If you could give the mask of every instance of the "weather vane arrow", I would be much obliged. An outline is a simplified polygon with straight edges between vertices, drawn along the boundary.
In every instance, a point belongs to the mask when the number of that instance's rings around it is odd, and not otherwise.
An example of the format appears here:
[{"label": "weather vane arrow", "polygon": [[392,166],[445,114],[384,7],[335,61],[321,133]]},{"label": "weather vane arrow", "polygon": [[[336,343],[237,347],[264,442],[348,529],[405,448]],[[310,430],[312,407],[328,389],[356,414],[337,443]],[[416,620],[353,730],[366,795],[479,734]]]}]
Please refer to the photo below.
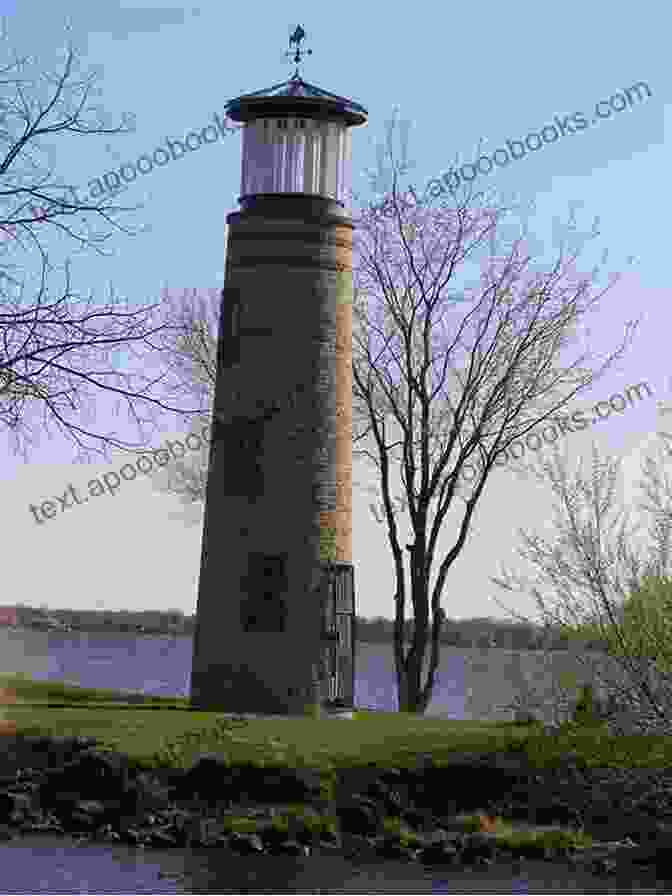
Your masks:
[{"label": "weather vane arrow", "polygon": [[300,46],[300,42],[305,39],[306,34],[301,25],[297,25],[296,29],[289,39],[290,50],[285,52],[285,56],[291,56],[292,52],[292,45],[296,43],[296,48],[294,52],[294,62],[297,67],[293,76],[294,78],[299,77],[298,66],[301,61],[301,54],[304,53],[310,55],[312,54],[312,50],[302,50]]}]

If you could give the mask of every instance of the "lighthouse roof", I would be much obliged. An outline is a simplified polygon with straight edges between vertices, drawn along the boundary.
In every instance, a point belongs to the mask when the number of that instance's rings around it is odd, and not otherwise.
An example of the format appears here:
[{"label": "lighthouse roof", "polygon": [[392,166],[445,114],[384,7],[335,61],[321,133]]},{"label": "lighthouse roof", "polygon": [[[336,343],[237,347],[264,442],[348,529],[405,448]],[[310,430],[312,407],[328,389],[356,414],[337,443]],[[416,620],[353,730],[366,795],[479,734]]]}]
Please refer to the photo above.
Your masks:
[{"label": "lighthouse roof", "polygon": [[307,82],[295,75],[291,80],[230,100],[226,107],[226,115],[234,121],[244,122],[266,117],[300,116],[319,119],[343,119],[349,126],[365,124],[369,114],[364,107],[350,99],[333,94]]}]

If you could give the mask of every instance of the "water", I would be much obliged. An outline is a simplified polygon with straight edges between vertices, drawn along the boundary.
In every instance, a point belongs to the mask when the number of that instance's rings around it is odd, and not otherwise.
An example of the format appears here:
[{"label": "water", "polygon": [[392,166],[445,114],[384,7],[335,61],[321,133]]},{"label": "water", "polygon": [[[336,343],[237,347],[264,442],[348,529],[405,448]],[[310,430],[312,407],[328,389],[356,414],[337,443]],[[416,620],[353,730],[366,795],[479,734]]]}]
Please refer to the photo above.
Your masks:
[{"label": "water", "polygon": [[[123,634],[99,635],[0,629],[0,672],[25,671],[37,680],[56,680],[91,688],[109,688],[140,692],[147,695],[189,696],[193,638],[189,636],[136,637]],[[360,644],[356,648],[356,672],[355,701],[357,705],[396,710],[396,691],[392,645]],[[431,707],[454,718],[464,718],[464,661],[457,650],[443,658],[440,670],[441,685]],[[9,659],[4,663],[2,659],[6,643],[11,649]],[[15,670],[11,664],[20,658],[22,663]]]},{"label": "water", "polygon": [[375,862],[357,862],[336,856],[314,857],[248,857],[225,854],[216,850],[143,851],[129,847],[97,845],[75,845],[73,841],[45,835],[31,838],[16,845],[2,845],[2,871],[0,889],[3,894],[36,893],[52,894],[89,893],[99,894],[272,893],[431,893],[478,894],[569,893],[669,893],[669,882],[657,881],[654,872],[646,872],[634,883],[625,878],[601,879],[584,871],[537,861],[462,869],[434,868],[397,861]]},{"label": "water", "polygon": [[[189,636],[136,637],[123,634],[96,635],[0,629],[0,672],[23,671],[40,680],[57,680],[86,687],[115,689],[141,692],[147,695],[189,696],[193,638]],[[550,701],[553,681],[564,671],[576,672],[578,682],[592,680],[568,651],[555,651],[545,655],[540,651],[515,651],[492,648],[456,648],[443,646],[441,652],[434,693],[427,710],[427,715],[453,719],[503,720],[512,718],[512,710],[504,708],[528,686]],[[355,705],[391,711],[398,709],[393,644],[356,644]],[[550,704],[541,710],[547,721],[553,720]],[[605,663],[609,658],[591,653],[592,662]]]}]

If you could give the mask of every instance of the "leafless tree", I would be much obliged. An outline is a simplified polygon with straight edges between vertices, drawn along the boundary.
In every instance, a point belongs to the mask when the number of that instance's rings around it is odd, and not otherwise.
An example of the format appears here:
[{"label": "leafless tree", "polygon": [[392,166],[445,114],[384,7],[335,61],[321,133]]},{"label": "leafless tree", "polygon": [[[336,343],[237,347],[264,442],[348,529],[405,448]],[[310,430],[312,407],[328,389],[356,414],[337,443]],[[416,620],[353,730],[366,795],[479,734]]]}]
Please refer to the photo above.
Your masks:
[{"label": "leafless tree", "polygon": [[[560,366],[558,355],[572,343],[580,320],[608,289],[591,296],[590,279],[572,275],[577,254],[566,258],[562,249],[553,268],[542,273],[523,250],[524,239],[516,239],[505,253],[496,239],[508,208],[491,207],[487,198],[468,189],[446,196],[435,209],[432,197],[401,194],[393,157],[393,187],[385,215],[375,208],[363,209],[355,234],[355,292],[353,334],[354,441],[368,446],[355,452],[377,466],[396,578],[394,648],[400,711],[424,712],[431,698],[439,659],[439,638],[442,620],[440,600],[449,572],[464,547],[475,509],[500,451],[566,406],[575,395],[590,387],[625,350],[629,335],[597,372],[582,366],[585,354],[568,367]],[[485,246],[488,252],[479,287],[465,290],[474,302],[463,314],[446,314],[449,292],[459,281],[460,266],[474,260]],[[410,589],[406,583],[405,560],[390,491],[390,470],[398,462],[413,535],[405,549],[409,557]],[[454,545],[440,561],[433,590],[429,588],[441,527],[456,498],[464,501],[464,513]],[[403,635],[408,589],[414,619],[412,645],[404,653]],[[460,479],[466,462],[479,459],[478,475],[466,489]],[[431,644],[427,677],[423,685],[422,673],[429,640]]]},{"label": "leafless tree", "polygon": [[[133,131],[132,126],[105,127],[89,101],[97,74],[75,77],[78,62],[74,48],[68,46],[60,75],[41,75],[48,86],[47,102],[41,101],[42,85],[29,71],[33,60],[16,58],[0,69],[0,226],[5,250],[0,264],[0,420],[14,439],[14,448],[25,452],[33,431],[28,422],[35,412],[42,411],[45,431],[53,424],[79,447],[82,456],[92,450],[105,455],[110,446],[129,450],[148,441],[144,427],[158,410],[188,418],[194,411],[164,403],[157,395],[157,387],[166,377],[147,375],[157,348],[153,339],[167,328],[160,318],[159,304],[130,311],[112,294],[109,305],[82,299],[71,289],[69,260],[64,265],[64,283],[54,296],[47,282],[54,269],[45,250],[46,241],[56,233],[74,240],[79,251],[91,249],[104,256],[102,245],[112,234],[96,232],[90,222],[102,220],[131,237],[134,232],[115,221],[116,214],[140,207],[120,207],[105,199],[78,200],[74,186],[56,182],[40,157],[47,139],[52,150],[57,138],[82,138]],[[115,414],[125,401],[129,419],[135,420],[141,435],[139,444],[123,441],[106,432],[93,432],[78,423],[86,403],[91,407],[104,398],[116,399]],[[42,262],[33,297],[27,298],[26,278],[15,276],[27,270],[29,258],[36,257]],[[109,363],[110,352],[122,352],[129,371],[131,358],[139,360],[139,372],[122,372]],[[6,255],[21,253],[20,264],[10,264]]]},{"label": "leafless tree", "polygon": [[[163,335],[161,350],[167,369],[171,370],[177,382],[175,390],[187,395],[199,410],[192,423],[191,431],[196,433],[210,422],[214,399],[217,370],[217,346],[221,291],[218,287],[208,290],[209,295],[194,288],[163,292],[162,303],[166,320],[171,326]],[[201,451],[178,460],[172,460],[152,475],[155,487],[161,491],[178,495],[184,505],[193,505],[205,502],[210,447],[205,443]]]},{"label": "leafless tree", "polygon": [[[609,458],[602,462],[594,444],[591,482],[584,480],[580,461],[571,476],[557,450],[553,461],[548,461],[535,473],[541,481],[549,481],[559,504],[556,510],[553,541],[521,531],[524,547],[517,552],[537,574],[533,585],[528,575],[507,573],[492,580],[506,591],[529,591],[534,597],[546,623],[551,621],[565,630],[567,637],[579,642],[598,636],[613,659],[612,664],[595,663],[579,649],[575,658],[589,668],[592,676],[622,711],[621,717],[630,731],[670,734],[672,701],[672,651],[669,638],[672,628],[672,591],[670,553],[670,534],[672,527],[672,486],[661,461],[672,452],[658,443],[656,453],[645,457],[642,468],[644,478],[639,483],[650,502],[639,502],[638,507],[650,516],[647,549],[633,549],[635,535],[642,526],[629,527],[629,513],[615,508],[615,494],[621,460]],[[554,608],[538,587],[543,586],[555,596]]]},{"label": "leafless tree", "polygon": [[[217,344],[222,290],[214,288],[206,292],[195,289],[175,290],[172,295],[167,289],[163,295],[164,315],[170,326],[163,335],[160,353],[177,383],[173,391],[189,397],[199,410],[192,423],[192,432],[196,432],[209,422],[213,413],[217,366]],[[199,523],[199,516],[193,512],[196,505],[205,504],[209,459],[209,445],[204,445],[202,450],[178,460],[171,460],[151,476],[155,487],[160,491],[177,495],[185,506],[185,513],[179,515],[184,523]],[[268,409],[257,412],[250,422],[263,419],[274,413]]]}]

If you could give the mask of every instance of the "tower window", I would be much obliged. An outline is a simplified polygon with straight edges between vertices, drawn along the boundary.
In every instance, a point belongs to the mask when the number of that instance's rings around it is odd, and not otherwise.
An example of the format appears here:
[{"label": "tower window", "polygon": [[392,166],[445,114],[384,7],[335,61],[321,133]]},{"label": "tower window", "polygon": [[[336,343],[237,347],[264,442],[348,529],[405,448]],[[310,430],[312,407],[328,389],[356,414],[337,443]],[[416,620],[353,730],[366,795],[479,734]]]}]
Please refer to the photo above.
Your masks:
[{"label": "tower window", "polygon": [[225,324],[222,328],[219,341],[219,364],[223,367],[227,368],[240,362],[240,346],[241,300],[239,290],[232,287],[226,287],[222,292],[223,304],[222,308]]},{"label": "tower window", "polygon": [[287,554],[269,555],[255,553],[248,556],[248,574],[241,584],[248,595],[248,599],[241,606],[241,618],[243,631],[248,632],[258,631],[263,632],[284,632],[287,613],[286,603],[280,595],[287,591],[288,586],[286,568]]}]

